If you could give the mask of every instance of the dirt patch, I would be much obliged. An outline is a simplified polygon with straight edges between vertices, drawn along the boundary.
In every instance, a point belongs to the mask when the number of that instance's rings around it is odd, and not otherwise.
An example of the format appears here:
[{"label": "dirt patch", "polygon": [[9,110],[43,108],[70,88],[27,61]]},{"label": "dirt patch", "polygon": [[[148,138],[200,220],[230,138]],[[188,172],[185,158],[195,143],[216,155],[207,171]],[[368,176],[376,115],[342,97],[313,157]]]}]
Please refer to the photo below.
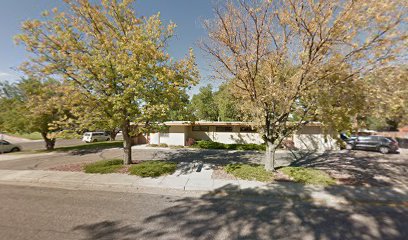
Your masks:
[{"label": "dirt patch", "polygon": [[274,174],[274,181],[283,182],[293,182],[293,180],[287,175],[279,171],[276,171]]},{"label": "dirt patch", "polygon": [[133,165],[126,165],[128,166],[124,166],[116,171],[116,173],[124,174],[128,174],[129,172],[129,168]]},{"label": "dirt patch", "polygon": [[76,164],[70,164],[62,165],[50,168],[49,169],[49,170],[60,171],[78,172],[82,172],[84,167],[87,163],[78,163]]},{"label": "dirt patch", "polygon": [[237,178],[231,174],[227,173],[222,167],[218,167],[218,166],[213,169],[212,178],[213,179],[231,180],[237,180]]}]

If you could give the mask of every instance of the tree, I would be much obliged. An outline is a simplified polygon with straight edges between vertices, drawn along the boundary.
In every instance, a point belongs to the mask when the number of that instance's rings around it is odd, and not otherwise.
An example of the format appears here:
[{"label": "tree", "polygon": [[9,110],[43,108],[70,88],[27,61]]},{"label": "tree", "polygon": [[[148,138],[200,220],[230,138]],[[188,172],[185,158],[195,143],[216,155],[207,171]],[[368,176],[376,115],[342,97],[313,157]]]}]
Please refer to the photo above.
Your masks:
[{"label": "tree", "polygon": [[361,116],[369,121],[370,125],[376,128],[396,131],[398,128],[408,124],[408,65],[396,65],[398,66],[387,67],[383,67],[371,72],[364,77],[367,83],[367,88],[366,109]]},{"label": "tree", "polygon": [[237,104],[237,100],[234,96],[232,90],[231,84],[227,83],[224,83],[219,86],[218,92],[217,90],[214,94],[214,101],[216,104],[218,111],[218,116],[221,121],[240,121],[241,119],[239,109],[239,105]]},{"label": "tree", "polygon": [[54,149],[57,133],[63,130],[56,124],[64,115],[68,114],[69,109],[64,108],[60,100],[62,96],[61,83],[53,79],[40,80],[34,78],[22,79],[19,83],[12,85],[4,85],[1,92],[11,92],[10,89],[13,89],[13,94],[8,94],[4,97],[0,98],[1,106],[0,117],[0,121],[4,130],[10,132],[39,132],[45,141],[47,151]]},{"label": "tree", "polygon": [[191,103],[189,97],[189,96],[185,91],[180,93],[179,98],[180,96],[180,99],[170,107],[170,111],[167,117],[168,122],[169,121],[189,121],[194,120],[195,117],[191,108]]},{"label": "tree", "polygon": [[199,91],[200,92],[192,97],[191,106],[194,112],[194,115],[200,120],[217,121],[218,119],[218,109],[216,103],[214,99],[214,94],[212,88],[212,87],[209,83],[209,85],[202,87],[200,87]]},{"label": "tree", "polygon": [[238,106],[236,103],[236,99],[231,92],[231,88],[228,83],[225,83],[220,85],[218,90],[213,91],[211,84],[204,87],[201,87],[198,94],[193,95],[192,100],[190,106],[190,112],[194,113],[193,119],[196,118],[201,120],[216,121],[236,121],[240,120],[240,114],[238,110]]},{"label": "tree", "polygon": [[71,114],[59,122],[60,125],[65,125],[65,128],[69,129],[73,129],[78,132],[89,131],[104,131],[109,132],[111,141],[114,141],[120,129],[120,126],[112,117],[114,113],[113,105],[108,102],[101,102],[101,99],[90,99],[94,96],[89,96],[81,89],[68,83],[64,85],[64,91],[65,93],[63,102],[69,106]]},{"label": "tree", "polygon": [[322,101],[321,93],[330,92],[355,79],[379,65],[386,64],[393,60],[399,60],[407,35],[403,23],[407,13],[406,5],[401,1],[388,0],[382,1],[361,1],[347,0],[343,1],[319,0],[315,1],[293,0],[260,1],[256,0],[235,0],[215,8],[215,19],[204,22],[208,32],[208,39],[202,42],[201,47],[215,59],[212,66],[218,78],[229,81],[233,84],[236,97],[241,99],[241,105],[249,120],[254,121],[262,132],[267,145],[265,166],[269,171],[274,169],[274,154],[277,146],[289,135],[310,121],[325,115],[318,103]]},{"label": "tree", "polygon": [[167,116],[171,105],[180,100],[180,94],[183,90],[196,82],[197,74],[194,56],[191,50],[187,57],[178,61],[171,58],[167,52],[167,42],[173,35],[175,24],[171,23],[166,26],[161,22],[159,13],[148,18],[136,16],[132,0],[104,0],[99,4],[94,4],[87,0],[76,0],[66,1],[69,7],[69,12],[61,12],[54,8],[51,15],[47,12],[43,13],[45,21],[34,20],[24,22],[22,28],[23,33],[15,37],[18,44],[24,44],[29,52],[33,53],[30,59],[22,68],[38,75],[57,75],[69,82],[86,94],[87,99],[99,105],[100,109],[108,115],[112,113],[111,120],[121,128],[124,140],[124,164],[131,164],[131,137],[154,127]]}]

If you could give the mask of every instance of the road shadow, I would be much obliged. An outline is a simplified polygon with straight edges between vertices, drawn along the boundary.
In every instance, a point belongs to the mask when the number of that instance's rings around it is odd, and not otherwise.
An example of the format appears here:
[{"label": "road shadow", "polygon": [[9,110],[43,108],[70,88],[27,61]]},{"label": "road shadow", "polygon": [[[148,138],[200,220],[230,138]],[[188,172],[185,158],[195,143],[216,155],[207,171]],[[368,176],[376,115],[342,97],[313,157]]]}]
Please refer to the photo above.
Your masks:
[{"label": "road shadow", "polygon": [[71,230],[76,231],[85,232],[86,236],[87,237],[83,239],[104,239],[108,240],[113,239],[136,239],[132,237],[135,237],[141,230],[130,225],[125,225],[121,224],[121,221],[103,221],[97,223],[80,225],[76,226]]},{"label": "road shadow", "polygon": [[350,151],[345,150],[341,151],[327,152],[319,154],[314,154],[305,158],[298,158],[290,163],[290,166],[301,167],[309,167],[323,170],[327,172],[337,179],[341,184],[372,186],[397,186],[408,187],[408,157],[404,154],[389,154],[385,155],[380,153],[361,151]]},{"label": "road shadow", "polygon": [[[285,184],[274,184],[272,188],[262,189],[252,189],[240,190],[237,186],[227,185],[197,198],[184,198],[176,201],[174,205],[144,219],[143,224],[131,226],[117,223],[99,223],[76,227],[75,230],[85,231],[88,239],[215,239],[374,239],[407,239],[408,233],[406,226],[408,219],[408,209],[403,202],[395,202],[391,204],[387,202],[361,202],[353,200],[358,194],[354,189],[344,189],[342,193],[334,188],[325,189],[327,194],[345,199],[345,204],[332,204],[312,200],[313,191],[301,185]],[[393,195],[395,199],[406,199],[406,196],[390,189],[389,196]],[[371,192],[372,197],[378,196],[380,200],[382,192]]]}]

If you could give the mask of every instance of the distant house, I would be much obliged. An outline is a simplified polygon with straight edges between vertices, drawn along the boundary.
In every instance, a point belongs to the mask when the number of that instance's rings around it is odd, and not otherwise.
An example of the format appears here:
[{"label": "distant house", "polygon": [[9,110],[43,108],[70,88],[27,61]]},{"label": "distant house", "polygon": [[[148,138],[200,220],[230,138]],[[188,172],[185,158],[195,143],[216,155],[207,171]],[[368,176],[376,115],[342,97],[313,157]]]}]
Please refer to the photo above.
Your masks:
[{"label": "distant house", "polygon": [[[262,135],[258,133],[251,127],[251,123],[245,122],[229,122],[207,121],[198,121],[194,122],[186,121],[170,121],[163,124],[168,127],[167,130],[155,133],[150,133],[148,140],[150,144],[161,144],[187,146],[189,139],[200,140],[208,140],[228,144],[249,144],[247,143],[259,144],[263,143]],[[309,123],[297,132],[289,139],[293,141],[295,147],[299,149],[311,149],[321,151],[334,149],[338,148],[335,139],[331,136],[324,134],[322,124],[318,123]]]}]

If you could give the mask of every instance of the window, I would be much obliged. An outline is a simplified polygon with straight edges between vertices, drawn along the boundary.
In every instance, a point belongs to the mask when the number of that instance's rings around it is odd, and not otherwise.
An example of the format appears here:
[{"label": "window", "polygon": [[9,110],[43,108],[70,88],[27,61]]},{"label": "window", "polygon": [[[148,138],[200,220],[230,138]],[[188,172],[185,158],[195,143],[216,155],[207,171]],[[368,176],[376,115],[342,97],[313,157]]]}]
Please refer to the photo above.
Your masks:
[{"label": "window", "polygon": [[4,140],[0,140],[0,145],[9,145],[10,143]]},{"label": "window", "polygon": [[232,132],[232,127],[224,126],[216,126],[216,132]]},{"label": "window", "polygon": [[208,132],[209,130],[209,126],[193,126],[192,129],[192,131],[201,131]]},{"label": "window", "polygon": [[245,126],[247,127],[240,127],[240,132],[245,132],[249,133],[256,132],[256,130],[251,128],[252,127]]}]

